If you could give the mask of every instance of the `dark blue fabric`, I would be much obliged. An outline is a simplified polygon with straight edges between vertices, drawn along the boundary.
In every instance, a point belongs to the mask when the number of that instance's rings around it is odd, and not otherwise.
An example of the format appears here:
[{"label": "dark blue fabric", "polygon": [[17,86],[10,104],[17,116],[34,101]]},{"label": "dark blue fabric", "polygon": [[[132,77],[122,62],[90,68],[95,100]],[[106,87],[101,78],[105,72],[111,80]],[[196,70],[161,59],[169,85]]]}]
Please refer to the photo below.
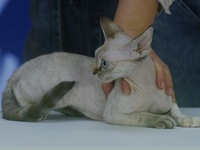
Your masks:
[{"label": "dark blue fabric", "polygon": [[[64,51],[93,56],[96,48],[102,44],[103,38],[99,23],[99,18],[102,16],[106,16],[112,19],[114,15],[117,5],[118,0],[32,0],[31,5],[32,28],[26,43],[24,54],[25,61],[40,55],[57,51]],[[173,4],[171,8],[172,15],[167,15],[163,13],[157,17],[154,25],[155,31],[153,43],[153,47],[160,57],[169,65],[173,78],[178,104],[185,107],[200,107],[200,63],[199,59],[200,55],[200,23],[199,19],[200,9],[200,1],[194,0],[176,0]]]},{"label": "dark blue fabric", "polygon": [[42,54],[50,53],[56,51],[64,51],[76,53],[85,55],[94,56],[94,52],[96,48],[102,44],[103,40],[102,32],[100,27],[99,20],[101,16],[107,16],[113,18],[117,5],[118,1],[114,0],[41,0],[31,0],[31,10],[32,28],[26,43],[24,57],[26,61]]},{"label": "dark blue fabric", "polygon": [[170,9],[173,15],[167,15],[163,13],[156,18],[154,25],[154,34],[153,45],[152,45],[154,49],[161,58],[168,64],[171,71],[178,104],[184,107],[200,107],[200,46],[200,1],[192,0],[176,0],[173,4]]}]

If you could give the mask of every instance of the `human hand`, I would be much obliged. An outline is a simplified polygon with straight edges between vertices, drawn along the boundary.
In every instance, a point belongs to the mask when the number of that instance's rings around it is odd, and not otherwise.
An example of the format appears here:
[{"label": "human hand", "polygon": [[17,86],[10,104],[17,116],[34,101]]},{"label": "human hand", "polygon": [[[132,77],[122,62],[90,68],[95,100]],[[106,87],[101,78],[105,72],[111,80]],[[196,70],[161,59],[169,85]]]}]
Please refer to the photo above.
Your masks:
[{"label": "human hand", "polygon": [[[109,83],[104,83],[102,84],[102,88],[106,97],[106,100],[108,96],[112,90],[114,86],[114,81]],[[131,88],[128,83],[128,82],[123,79],[121,81],[121,89],[123,94],[126,95],[130,95],[131,93]]]},{"label": "human hand", "polygon": [[170,71],[168,65],[164,63],[156,53],[152,50],[151,54],[150,54],[152,58],[152,59],[154,62],[156,69],[156,83],[158,88],[164,90],[165,90],[166,94],[170,96],[174,96],[175,93],[174,92],[172,79]]},{"label": "human hand", "polygon": [[172,96],[172,99],[174,103],[176,102],[175,93],[173,88],[173,84],[171,75],[168,65],[164,63],[156,53],[152,50],[151,54],[150,54],[152,58],[152,59],[154,62],[156,69],[156,83],[158,88],[162,90],[166,90],[165,91],[167,95]]},{"label": "human hand", "polygon": [[[175,102],[175,94],[174,92],[172,79],[171,74],[169,68],[160,58],[153,50],[151,53],[152,60],[154,61],[156,69],[156,83],[158,88],[165,91],[167,95],[172,96],[173,102]],[[131,91],[131,89],[128,83],[123,78],[121,81],[121,85],[122,93],[125,95],[130,95]],[[114,82],[110,82],[112,83],[104,83],[102,84],[102,88],[107,98],[110,93],[111,92],[114,85]]]}]

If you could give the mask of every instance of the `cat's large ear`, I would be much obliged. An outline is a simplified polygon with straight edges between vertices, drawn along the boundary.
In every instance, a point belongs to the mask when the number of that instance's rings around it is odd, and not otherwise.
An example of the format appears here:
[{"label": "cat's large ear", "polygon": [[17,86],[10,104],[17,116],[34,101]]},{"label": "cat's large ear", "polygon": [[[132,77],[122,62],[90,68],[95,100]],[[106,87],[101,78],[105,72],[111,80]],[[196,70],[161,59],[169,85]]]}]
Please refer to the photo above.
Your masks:
[{"label": "cat's large ear", "polygon": [[112,38],[113,38],[115,34],[120,32],[124,32],[120,26],[119,26],[111,20],[109,18],[103,17],[100,19],[100,22],[101,26],[104,36],[105,39]]},{"label": "cat's large ear", "polygon": [[133,42],[138,44],[138,47],[135,51],[140,54],[141,57],[143,57],[149,54],[151,51],[152,50],[151,47],[153,32],[153,27],[149,27],[147,30],[134,40],[133,41]]}]

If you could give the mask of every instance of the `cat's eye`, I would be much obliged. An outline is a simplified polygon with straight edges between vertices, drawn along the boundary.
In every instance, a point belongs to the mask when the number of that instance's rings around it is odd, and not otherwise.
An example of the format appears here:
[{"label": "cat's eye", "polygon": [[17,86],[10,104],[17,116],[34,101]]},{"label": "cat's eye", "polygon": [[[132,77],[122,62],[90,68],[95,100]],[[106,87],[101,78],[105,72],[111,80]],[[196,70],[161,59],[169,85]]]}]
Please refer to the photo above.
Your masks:
[{"label": "cat's eye", "polygon": [[109,66],[109,62],[104,59],[102,59],[101,62],[101,68],[107,69]]}]

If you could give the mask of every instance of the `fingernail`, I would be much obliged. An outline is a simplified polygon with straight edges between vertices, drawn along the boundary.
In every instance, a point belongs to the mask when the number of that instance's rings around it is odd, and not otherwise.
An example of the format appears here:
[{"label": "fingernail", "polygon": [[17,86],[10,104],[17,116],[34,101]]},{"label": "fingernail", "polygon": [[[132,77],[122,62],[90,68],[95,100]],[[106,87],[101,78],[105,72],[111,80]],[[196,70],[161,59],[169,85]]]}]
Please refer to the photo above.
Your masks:
[{"label": "fingernail", "polygon": [[124,89],[123,92],[124,95],[130,95],[130,90],[126,89]]},{"label": "fingernail", "polygon": [[172,96],[173,94],[174,93],[172,88],[170,88],[167,90],[167,94]]},{"label": "fingernail", "polygon": [[163,83],[162,81],[160,85],[161,89],[164,89],[165,87],[164,81]]},{"label": "fingernail", "polygon": [[128,95],[128,90],[124,90],[124,95]]},{"label": "fingernail", "polygon": [[175,96],[172,96],[172,99],[173,103],[176,103],[176,99]]}]

